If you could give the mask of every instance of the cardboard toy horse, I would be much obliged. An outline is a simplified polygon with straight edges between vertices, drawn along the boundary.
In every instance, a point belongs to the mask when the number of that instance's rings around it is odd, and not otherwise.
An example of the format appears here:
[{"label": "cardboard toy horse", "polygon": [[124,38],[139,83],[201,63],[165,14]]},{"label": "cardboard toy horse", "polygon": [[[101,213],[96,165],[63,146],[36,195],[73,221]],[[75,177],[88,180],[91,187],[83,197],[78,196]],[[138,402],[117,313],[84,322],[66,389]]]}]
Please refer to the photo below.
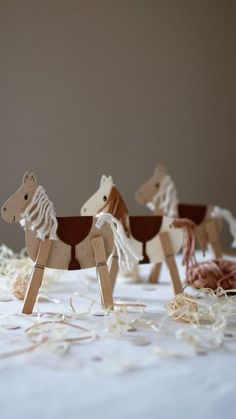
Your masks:
[{"label": "cardboard toy horse", "polygon": [[[124,201],[120,193],[114,184],[112,178],[103,175],[101,179],[100,186],[96,193],[85,203],[81,209],[81,215],[89,215],[93,216],[102,212],[110,213],[122,223],[127,235],[138,251],[142,253],[143,257],[141,263],[150,263],[159,264],[166,259],[170,271],[174,292],[178,293],[182,292],[182,287],[178,271],[175,260],[174,255],[178,253],[182,247],[184,238],[183,228],[172,228],[173,218],[162,216],[129,216],[128,210]],[[117,269],[113,265],[112,269],[116,270],[112,277],[114,288],[114,283],[117,274]],[[150,282],[155,282],[152,278]]]},{"label": "cardboard toy horse", "polygon": [[32,312],[43,277],[45,267],[58,269],[73,270],[85,269],[96,266],[103,308],[113,308],[113,302],[110,276],[107,265],[108,256],[112,254],[115,246],[118,255],[120,264],[126,267],[132,267],[132,263],[137,263],[139,256],[135,253],[118,220],[111,218],[105,220],[103,216],[96,218],[90,216],[84,217],[79,216],[73,217],[56,217],[53,205],[46,194],[44,188],[38,185],[34,174],[26,172],[24,176],[20,187],[2,206],[1,213],[4,220],[9,223],[20,222],[25,228],[25,238],[28,255],[35,262],[25,299],[22,312],[28,314]]},{"label": "cardboard toy horse", "polygon": [[179,203],[176,187],[166,169],[163,165],[157,165],[151,178],[142,185],[135,194],[136,199],[140,204],[147,205],[154,214],[161,214],[174,217],[187,218],[194,222],[198,226],[197,233],[200,240],[205,245],[209,243],[216,258],[222,256],[222,250],[219,238],[219,232],[222,226],[222,218],[228,223],[230,231],[234,240],[231,247],[236,247],[236,221],[230,211],[216,207],[204,205],[196,205]]}]

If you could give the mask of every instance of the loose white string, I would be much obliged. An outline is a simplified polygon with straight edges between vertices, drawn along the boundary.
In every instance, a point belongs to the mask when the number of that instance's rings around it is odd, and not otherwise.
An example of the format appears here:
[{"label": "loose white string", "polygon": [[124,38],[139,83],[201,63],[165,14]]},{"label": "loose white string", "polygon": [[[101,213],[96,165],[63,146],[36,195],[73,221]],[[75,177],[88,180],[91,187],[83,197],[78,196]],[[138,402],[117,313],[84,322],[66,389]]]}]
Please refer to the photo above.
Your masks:
[{"label": "loose white string", "polygon": [[143,257],[137,250],[127,236],[121,223],[114,217],[108,213],[101,213],[96,216],[97,220],[96,225],[97,228],[101,228],[104,224],[108,223],[111,228],[113,233],[114,243],[116,247],[118,256],[119,264],[121,271],[125,271],[132,270]]}]

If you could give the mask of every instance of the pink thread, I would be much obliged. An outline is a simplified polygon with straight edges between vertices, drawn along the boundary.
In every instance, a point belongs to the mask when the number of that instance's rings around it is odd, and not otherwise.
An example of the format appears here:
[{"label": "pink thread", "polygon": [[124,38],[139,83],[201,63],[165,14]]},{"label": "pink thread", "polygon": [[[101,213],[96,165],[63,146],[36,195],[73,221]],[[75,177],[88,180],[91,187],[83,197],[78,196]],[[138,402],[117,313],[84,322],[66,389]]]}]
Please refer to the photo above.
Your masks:
[{"label": "pink thread", "polygon": [[190,265],[195,265],[197,262],[195,256],[195,234],[194,234],[196,227],[195,223],[194,223],[188,219],[183,218],[183,219],[177,218],[179,219],[176,219],[172,222],[171,227],[176,228],[182,228],[184,231],[183,252],[182,265],[186,266],[186,270],[188,270]]},{"label": "pink thread", "polygon": [[186,268],[186,283],[191,286],[198,289],[209,288],[216,290],[219,286],[225,290],[236,289],[236,262],[220,258],[200,263],[197,262],[195,255],[195,235],[196,225],[191,221],[187,219],[175,219],[172,224],[172,227],[177,228],[184,228],[183,256],[182,263]]},{"label": "pink thread", "polygon": [[221,286],[224,290],[235,289],[236,287],[236,262],[220,258],[209,261],[198,264],[198,263],[188,268],[187,273],[186,283],[191,286],[195,288],[210,288],[214,290]]}]

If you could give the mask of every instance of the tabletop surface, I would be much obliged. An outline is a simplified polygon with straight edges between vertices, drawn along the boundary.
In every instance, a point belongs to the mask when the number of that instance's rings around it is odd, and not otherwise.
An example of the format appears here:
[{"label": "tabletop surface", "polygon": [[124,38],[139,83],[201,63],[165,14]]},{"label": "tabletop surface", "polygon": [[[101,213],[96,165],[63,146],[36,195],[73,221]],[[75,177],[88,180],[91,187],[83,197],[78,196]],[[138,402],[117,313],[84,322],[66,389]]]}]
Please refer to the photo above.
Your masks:
[{"label": "tabletop surface", "polygon": [[[227,327],[229,339],[222,344],[217,342],[217,334],[213,335],[208,348],[198,351],[184,339],[185,331],[192,333],[204,333],[211,339],[212,329],[195,330],[193,326],[170,319],[165,305],[173,295],[168,271],[163,266],[159,285],[153,285],[145,282],[151,266],[142,266],[139,271],[144,280],[135,282],[131,279],[119,278],[114,295],[117,302],[135,304],[127,309],[117,309],[114,314],[104,315],[100,307],[98,287],[94,270],[59,273],[51,284],[42,291],[45,296],[40,299],[36,307],[34,316],[20,316],[22,302],[12,298],[5,285],[5,278],[1,278],[2,283],[0,309],[0,326],[1,330],[0,347],[0,417],[4,419],[29,418],[71,419],[110,418],[188,419],[235,418],[236,372],[236,344],[234,340],[235,325],[232,321]],[[43,337],[32,333],[29,340],[26,330],[34,325],[47,321],[53,322],[62,320],[55,313],[72,315],[68,322],[73,323],[77,328],[58,323],[41,329],[45,336],[53,335],[53,342],[45,342],[32,350],[18,355],[13,353],[19,349],[26,349]],[[78,336],[86,339],[74,343],[69,339],[74,339]],[[184,272],[178,257],[178,264],[183,278]],[[6,357],[12,350],[13,356]],[[30,330],[37,332],[37,327]]]}]

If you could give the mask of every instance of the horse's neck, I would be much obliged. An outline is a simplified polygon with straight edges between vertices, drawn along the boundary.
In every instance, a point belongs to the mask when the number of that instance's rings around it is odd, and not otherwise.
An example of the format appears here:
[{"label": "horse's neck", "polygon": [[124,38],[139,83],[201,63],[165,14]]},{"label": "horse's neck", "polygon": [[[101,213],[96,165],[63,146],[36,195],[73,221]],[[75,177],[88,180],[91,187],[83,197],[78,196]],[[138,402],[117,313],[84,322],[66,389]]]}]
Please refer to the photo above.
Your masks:
[{"label": "horse's neck", "polygon": [[26,223],[25,226],[25,245],[27,252],[28,256],[35,262],[37,258],[39,247],[40,239],[37,238],[37,233],[31,229],[29,223]]},{"label": "horse's neck", "polygon": [[152,203],[154,204],[154,211],[155,215],[165,215],[173,217],[178,216],[178,201],[177,190],[174,183],[169,175],[163,179],[160,189],[156,195],[154,195]]},{"label": "horse's neck", "polygon": [[106,207],[106,212],[111,213],[111,215],[119,220],[123,226],[124,230],[128,233],[129,233],[129,215],[127,206],[120,193],[117,188],[113,185]]},{"label": "horse's neck", "polygon": [[110,214],[118,219],[118,220],[122,225],[126,233],[129,234],[130,232],[130,225],[129,218],[129,214],[128,212],[124,214],[123,213],[122,217],[118,217],[114,214],[112,213]]},{"label": "horse's neck", "polygon": [[130,226],[129,217],[129,213],[128,213],[123,217],[124,218],[119,220],[122,224],[125,231],[125,232],[129,234],[130,232]]}]

